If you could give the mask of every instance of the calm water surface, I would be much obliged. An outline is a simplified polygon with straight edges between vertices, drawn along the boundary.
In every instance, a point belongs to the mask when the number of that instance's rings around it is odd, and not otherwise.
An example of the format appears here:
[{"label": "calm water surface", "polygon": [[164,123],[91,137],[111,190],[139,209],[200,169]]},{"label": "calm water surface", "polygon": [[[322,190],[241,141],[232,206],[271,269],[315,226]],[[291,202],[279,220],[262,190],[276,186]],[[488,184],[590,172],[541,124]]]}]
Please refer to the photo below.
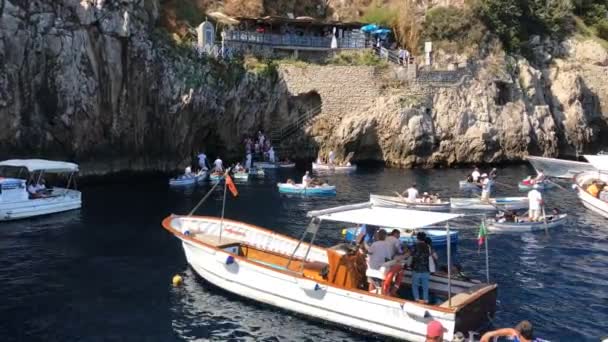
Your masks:
[{"label": "calm water surface", "polygon": [[[83,187],[84,204],[82,210],[43,218],[0,224],[0,341],[51,341],[112,340],[141,341],[205,340],[316,341],[362,341],[370,338],[330,325],[320,323],[235,296],[213,287],[193,274],[189,268],[178,240],[161,228],[160,221],[170,213],[187,213],[208,189],[208,184],[188,192],[168,189],[165,179],[149,180],[134,178],[128,183]],[[608,230],[604,219],[584,209],[573,192],[556,190],[547,195],[548,205],[566,211],[572,216],[569,224],[546,237],[545,233],[490,237],[491,279],[499,284],[498,303],[495,326],[511,326],[523,319],[529,319],[536,325],[539,336],[556,341],[595,341],[608,333]],[[226,216],[265,227],[297,237],[308,222],[304,214],[310,210],[367,200],[370,192],[389,194],[416,181],[421,189],[440,191],[443,196],[461,195],[456,184],[469,170],[429,170],[363,169],[350,176],[324,176],[339,188],[337,198],[281,197],[276,190],[275,183],[288,177],[301,177],[301,172],[280,170],[267,172],[266,178],[239,185],[240,198],[227,200]],[[478,254],[476,242],[478,219],[466,219],[456,223],[461,228],[457,257],[468,273],[481,279],[485,278],[483,254]],[[513,184],[531,171],[526,166],[502,168],[500,182]],[[222,191],[216,191],[198,213],[219,216]],[[319,244],[331,245],[341,241],[339,227],[319,231]],[[168,284],[175,273],[185,275],[184,287],[174,288]],[[516,194],[517,190],[501,187],[499,194]]]}]

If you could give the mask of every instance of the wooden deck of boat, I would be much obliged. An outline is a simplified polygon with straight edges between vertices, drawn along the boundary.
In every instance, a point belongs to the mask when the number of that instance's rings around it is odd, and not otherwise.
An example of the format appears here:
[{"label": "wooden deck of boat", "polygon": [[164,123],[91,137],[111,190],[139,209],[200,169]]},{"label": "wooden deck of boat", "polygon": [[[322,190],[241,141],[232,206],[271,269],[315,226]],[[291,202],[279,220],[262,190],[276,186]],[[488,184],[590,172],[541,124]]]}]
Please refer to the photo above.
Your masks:
[{"label": "wooden deck of boat", "polygon": [[231,244],[244,242],[242,241],[241,241],[225,237],[221,237],[221,242],[218,235],[212,235],[206,234],[198,233],[193,235],[194,239],[198,240],[206,244],[211,245],[217,247],[217,246]]}]

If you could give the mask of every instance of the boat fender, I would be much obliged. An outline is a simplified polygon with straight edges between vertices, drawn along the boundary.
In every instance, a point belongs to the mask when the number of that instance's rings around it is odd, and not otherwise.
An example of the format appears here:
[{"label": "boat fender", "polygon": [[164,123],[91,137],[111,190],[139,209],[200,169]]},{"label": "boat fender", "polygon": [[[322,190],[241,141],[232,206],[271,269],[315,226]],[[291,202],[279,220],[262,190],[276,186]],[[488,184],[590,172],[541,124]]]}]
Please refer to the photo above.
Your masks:
[{"label": "boat fender", "polygon": [[177,287],[181,285],[183,282],[183,280],[181,276],[177,274],[173,276],[172,281],[173,286]]},{"label": "boat fender", "polygon": [[225,263],[227,264],[225,265],[230,265],[234,263],[235,261],[233,256],[229,255],[226,259]]},{"label": "boat fender", "polygon": [[572,184],[571,186],[573,190],[577,190],[577,185],[576,184]]},{"label": "boat fender", "polygon": [[391,291],[394,287],[398,289],[401,284],[403,279],[404,273],[402,265],[398,264],[391,267],[384,279],[383,284],[382,290],[385,295],[390,295]]},{"label": "boat fender", "polygon": [[411,316],[416,317],[420,319],[423,318],[427,318],[429,317],[429,313],[424,307],[420,306],[415,303],[411,302],[405,302],[402,306],[403,311],[409,316]]},{"label": "boat fender", "polygon": [[296,282],[298,282],[299,287],[306,291],[317,291],[322,290],[322,288],[319,284],[314,281],[306,279],[300,279]]}]

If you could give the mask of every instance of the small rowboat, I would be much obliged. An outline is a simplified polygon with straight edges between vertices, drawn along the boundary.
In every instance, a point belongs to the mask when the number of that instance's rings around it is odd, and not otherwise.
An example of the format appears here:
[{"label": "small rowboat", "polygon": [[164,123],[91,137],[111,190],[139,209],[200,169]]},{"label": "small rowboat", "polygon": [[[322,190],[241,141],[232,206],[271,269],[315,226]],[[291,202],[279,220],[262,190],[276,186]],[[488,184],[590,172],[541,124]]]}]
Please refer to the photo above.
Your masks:
[{"label": "small rowboat", "polygon": [[450,198],[450,204],[452,209],[469,210],[483,210],[496,211],[500,209],[505,210],[516,210],[523,209],[528,207],[528,197],[502,197],[500,198],[491,198],[488,203],[483,201],[479,198]]},{"label": "small rowboat", "polygon": [[208,174],[206,171],[202,171],[198,173],[199,174],[189,176],[183,175],[180,176],[169,180],[169,185],[172,186],[192,186],[203,181],[207,178]]},{"label": "small rowboat", "polygon": [[473,182],[469,182],[466,180],[463,180],[459,181],[459,188],[462,190],[481,190],[482,186],[480,183]]},{"label": "small rowboat", "polygon": [[439,211],[448,211],[450,208],[450,202],[441,201],[434,203],[428,203],[422,202],[420,198],[415,202],[410,202],[406,199],[402,197],[390,196],[386,196],[370,194],[370,202],[375,205],[385,207],[396,207],[416,209],[420,210]]},{"label": "small rowboat", "polygon": [[293,162],[279,162],[278,165],[279,168],[295,168],[296,164]]},{"label": "small rowboat", "polygon": [[210,181],[215,182],[216,182],[220,181],[224,179],[224,175],[223,173],[221,174],[214,173],[209,176]]},{"label": "small rowboat", "polygon": [[338,165],[320,164],[313,162],[312,165],[312,169],[316,171],[328,171],[345,172],[349,172],[354,171],[358,168],[357,167],[356,165],[348,165],[342,166]]},{"label": "small rowboat", "polygon": [[546,225],[544,220],[533,222],[500,222],[493,220],[488,222],[488,231],[495,233],[517,233],[541,231],[562,226],[567,221],[567,214],[561,214],[557,215],[550,215],[546,216]]},{"label": "small rowboat", "polygon": [[524,180],[518,183],[518,187],[520,191],[527,191],[532,190],[534,185],[537,184],[538,186],[538,190],[546,190],[556,187],[555,183],[546,180],[538,183],[534,183],[533,181],[528,180]]},{"label": "small rowboat", "polygon": [[259,169],[251,168],[249,171],[249,173],[251,176],[263,178],[265,176],[265,172],[263,169]]},{"label": "small rowboat", "polygon": [[[424,231],[431,239],[433,248],[443,247],[447,246],[447,234],[445,230],[431,229],[422,229],[419,231]],[[414,246],[416,242],[416,233],[420,230],[410,229],[401,229],[400,241],[409,246]],[[346,242],[355,242],[357,235],[358,227],[352,227],[341,230]],[[458,242],[458,231],[450,231],[450,241],[452,245]],[[391,230],[386,229],[388,234]]]},{"label": "small rowboat", "polygon": [[233,174],[234,178],[234,179],[239,180],[248,180],[249,176],[249,173],[247,172],[237,172]]},{"label": "small rowboat", "polygon": [[275,169],[279,167],[280,166],[276,163],[270,162],[265,162],[261,161],[263,162],[254,162],[253,166],[258,169]]},{"label": "small rowboat", "polygon": [[280,193],[291,194],[295,194],[324,196],[336,196],[336,186],[325,186],[305,187],[300,184],[278,183],[278,189]]}]

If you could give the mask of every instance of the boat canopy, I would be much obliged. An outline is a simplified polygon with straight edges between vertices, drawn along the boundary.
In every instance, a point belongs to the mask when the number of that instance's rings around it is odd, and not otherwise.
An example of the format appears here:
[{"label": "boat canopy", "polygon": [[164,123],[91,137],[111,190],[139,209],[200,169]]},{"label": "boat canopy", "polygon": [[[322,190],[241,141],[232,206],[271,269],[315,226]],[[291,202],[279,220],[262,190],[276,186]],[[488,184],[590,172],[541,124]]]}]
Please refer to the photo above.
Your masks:
[{"label": "boat canopy", "polygon": [[594,168],[600,171],[608,171],[608,155],[603,155],[600,154],[596,155],[584,155],[584,156]]},{"label": "boat canopy", "polygon": [[421,228],[463,216],[462,214],[443,213],[405,209],[374,206],[373,204],[368,202],[364,203],[343,206],[322,210],[308,212],[307,217],[316,217],[322,220],[359,224],[364,224],[375,225],[387,228]]},{"label": "boat canopy", "polygon": [[42,171],[49,173],[69,173],[78,171],[78,165],[73,163],[68,162],[56,161],[40,159],[13,159],[0,162],[0,167],[4,166],[15,167],[22,167],[27,168],[29,172]]}]

